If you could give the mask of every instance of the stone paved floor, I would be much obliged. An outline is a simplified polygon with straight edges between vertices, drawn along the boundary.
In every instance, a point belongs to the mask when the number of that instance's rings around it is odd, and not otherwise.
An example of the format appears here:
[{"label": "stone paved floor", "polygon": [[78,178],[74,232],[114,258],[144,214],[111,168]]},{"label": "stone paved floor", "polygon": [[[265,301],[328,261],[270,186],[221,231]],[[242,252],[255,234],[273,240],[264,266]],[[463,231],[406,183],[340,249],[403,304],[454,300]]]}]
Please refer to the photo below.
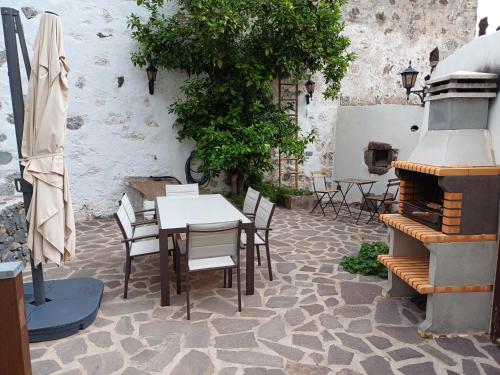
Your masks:
[{"label": "stone paved floor", "polygon": [[34,374],[213,374],[277,374],[405,374],[409,375],[454,374],[500,374],[500,349],[490,344],[487,336],[423,339],[418,336],[417,327],[424,315],[411,302],[403,300],[387,300],[381,297],[383,281],[375,278],[351,275],[339,269],[338,264],[343,255],[356,253],[362,241],[385,240],[385,229],[378,225],[354,225],[351,220],[340,218],[335,221],[305,212],[278,209],[274,220],[271,245],[275,281],[268,282],[266,263],[256,269],[256,292],[254,296],[243,296],[243,313],[236,313],[236,289],[222,289],[222,272],[204,274],[194,283],[192,321],[185,321],[185,295],[173,297],[173,306],[160,308],[158,256],[145,257],[134,261],[128,301],[122,299],[124,249],[115,221],[101,220],[79,223],[78,228],[78,256],[62,268],[46,267],[45,278],[62,278],[78,276],[94,276],[105,282],[105,292],[100,312],[94,324],[75,336],[57,341],[32,344],[31,351]]}]

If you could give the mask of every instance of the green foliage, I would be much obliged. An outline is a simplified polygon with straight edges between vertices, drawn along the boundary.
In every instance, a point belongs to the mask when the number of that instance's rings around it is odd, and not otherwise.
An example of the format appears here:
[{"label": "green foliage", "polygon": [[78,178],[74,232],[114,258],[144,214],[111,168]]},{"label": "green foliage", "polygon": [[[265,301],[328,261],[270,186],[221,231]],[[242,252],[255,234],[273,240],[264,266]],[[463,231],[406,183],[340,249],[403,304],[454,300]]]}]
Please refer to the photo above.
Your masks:
[{"label": "green foliage", "polygon": [[247,185],[255,181],[261,181],[264,174],[272,169],[272,151],[278,148],[285,154],[298,157],[300,163],[304,161],[306,144],[314,140],[314,132],[295,137],[300,128],[289,120],[285,109],[278,108],[273,98],[272,84],[279,77],[301,80],[321,71],[326,81],[324,97],[335,98],[339,91],[341,81],[353,56],[346,52],[350,40],[341,34],[344,27],[341,17],[341,6],[346,0],[178,0],[179,12],[173,16],[166,16],[160,12],[165,0],[137,0],[137,4],[149,10],[149,18],[144,23],[138,15],[132,14],[127,21],[138,47],[131,57],[134,64],[143,67],[152,61],[157,67],[186,72],[189,77],[181,89],[184,96],[171,105],[170,111],[177,116],[174,126],[179,127],[178,140],[189,139],[196,141],[196,157],[203,161],[203,171],[212,178],[223,172],[240,175]]},{"label": "green foliage", "polygon": [[[259,183],[252,185],[253,188],[259,191],[267,198],[271,201],[275,203],[279,203],[283,200],[286,195],[296,195],[294,196],[313,195],[309,190],[288,188],[289,187],[279,187],[269,182],[264,181]],[[234,204],[239,207],[243,206],[244,198],[245,200],[246,190],[239,193],[227,195],[228,199]]]},{"label": "green foliage", "polygon": [[245,191],[241,191],[241,192],[233,194],[234,193],[226,193],[226,198],[237,207],[241,209],[243,206],[244,201],[246,192]]},{"label": "green foliage", "polygon": [[363,243],[357,256],[344,256],[339,265],[347,272],[365,275],[375,275],[385,279],[389,276],[386,268],[382,264],[377,261],[377,256],[381,254],[388,254],[389,250],[388,246],[384,243]]}]

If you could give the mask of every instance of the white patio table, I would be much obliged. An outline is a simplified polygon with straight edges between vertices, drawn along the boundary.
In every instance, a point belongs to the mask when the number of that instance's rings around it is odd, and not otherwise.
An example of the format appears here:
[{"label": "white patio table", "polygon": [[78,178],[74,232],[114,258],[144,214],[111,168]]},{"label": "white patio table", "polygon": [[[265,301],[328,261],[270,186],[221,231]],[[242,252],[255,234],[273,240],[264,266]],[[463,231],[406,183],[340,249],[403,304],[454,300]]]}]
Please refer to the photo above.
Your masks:
[{"label": "white patio table", "polygon": [[229,202],[226,198],[219,194],[208,194],[208,195],[174,197],[161,196],[156,198],[156,211],[159,229],[160,253],[160,272],[161,294],[161,305],[164,306],[170,305],[170,297],[168,257],[168,236],[180,233],[186,233],[186,224],[200,224],[229,221],[241,220],[243,229],[245,230],[247,238],[246,245],[246,294],[250,295],[254,294],[254,241],[255,227],[253,222]]}]

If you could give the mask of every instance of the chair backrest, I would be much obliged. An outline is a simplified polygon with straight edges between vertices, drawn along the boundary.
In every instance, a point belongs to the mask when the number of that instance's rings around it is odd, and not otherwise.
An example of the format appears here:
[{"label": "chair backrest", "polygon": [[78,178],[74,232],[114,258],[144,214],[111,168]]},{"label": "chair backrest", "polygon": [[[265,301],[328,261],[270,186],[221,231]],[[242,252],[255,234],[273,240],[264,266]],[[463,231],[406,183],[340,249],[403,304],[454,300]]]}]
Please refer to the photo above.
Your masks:
[{"label": "chair backrest", "polygon": [[199,195],[199,185],[197,184],[190,184],[174,185],[168,184],[170,185],[165,185],[165,188],[166,196],[195,196]]},{"label": "chair backrest", "polygon": [[255,224],[256,228],[268,228],[270,225],[275,208],[275,204],[270,201],[263,196],[260,200],[259,205],[256,212],[255,220]]},{"label": "chair backrest", "polygon": [[261,193],[249,187],[246,194],[243,206],[243,213],[255,214],[256,211],[260,200],[261,198]]},{"label": "chair backrest", "polygon": [[[388,194],[392,194],[392,199],[394,199],[395,200],[399,191],[400,187],[400,180],[397,178],[391,178],[393,179],[389,179],[387,184],[386,191],[384,197],[385,200],[390,195]],[[393,190],[395,191],[390,191]]]},{"label": "chair backrest", "polygon": [[126,238],[132,238],[133,236],[133,229],[125,208],[123,204],[121,204],[115,214],[115,217],[117,221],[122,232],[123,237]]},{"label": "chair backrest", "polygon": [[124,193],[120,201],[120,205],[124,206],[124,208],[130,220],[130,222],[134,223],[136,220],[136,218],[134,210],[132,205],[126,193]]},{"label": "chair backrest", "polygon": [[186,252],[188,259],[201,259],[225,256],[239,256],[241,225],[241,221],[224,222],[205,224],[195,224],[187,225],[187,233]]},{"label": "chair backrest", "polygon": [[314,173],[311,173],[311,177],[313,186],[313,191],[323,191],[327,189],[327,185],[326,178],[325,174],[316,172],[312,172]]}]

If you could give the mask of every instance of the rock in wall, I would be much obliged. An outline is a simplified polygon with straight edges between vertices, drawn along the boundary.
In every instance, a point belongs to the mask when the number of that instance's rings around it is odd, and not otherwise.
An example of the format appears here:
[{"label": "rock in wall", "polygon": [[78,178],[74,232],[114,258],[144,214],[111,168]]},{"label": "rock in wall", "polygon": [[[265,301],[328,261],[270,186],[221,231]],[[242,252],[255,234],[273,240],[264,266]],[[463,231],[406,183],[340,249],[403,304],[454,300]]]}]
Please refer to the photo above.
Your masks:
[{"label": "rock in wall", "polygon": [[[168,112],[168,106],[176,99],[185,76],[175,72],[158,71],[154,96],[149,96],[146,72],[132,65],[129,54],[136,48],[126,27],[126,17],[133,12],[145,15],[134,1],[103,0],[96,2],[77,0],[61,2],[4,0],[1,5],[22,9],[21,15],[29,51],[34,40],[41,12],[52,9],[61,16],[64,30],[66,58],[71,68],[69,76],[70,94],[66,142],[66,154],[69,170],[74,209],[77,214],[108,215],[115,211],[118,198],[126,188],[123,183],[124,176],[172,175],[184,180],[184,164],[194,146],[191,142],[178,143],[175,129],[171,128],[175,118]],[[303,93],[299,99],[300,123],[304,130],[315,128],[318,132],[318,140],[307,148],[309,158],[301,169],[303,186],[309,182],[304,177],[314,170],[323,170],[331,173],[333,163],[337,112],[339,105],[349,106],[406,103],[405,94],[400,86],[398,72],[411,60],[419,71],[428,72],[428,53],[437,45],[443,57],[474,37],[477,0],[350,0],[343,9],[347,34],[352,40],[351,50],[358,55],[343,83],[340,99],[333,101],[323,99],[320,94],[323,84],[321,77],[314,77],[317,83],[313,102],[307,107]],[[0,195],[13,195],[12,179],[18,174],[18,165],[3,35],[0,29],[0,148]],[[176,12],[175,2],[167,2],[165,12]],[[26,76],[22,87],[27,88]]]}]

